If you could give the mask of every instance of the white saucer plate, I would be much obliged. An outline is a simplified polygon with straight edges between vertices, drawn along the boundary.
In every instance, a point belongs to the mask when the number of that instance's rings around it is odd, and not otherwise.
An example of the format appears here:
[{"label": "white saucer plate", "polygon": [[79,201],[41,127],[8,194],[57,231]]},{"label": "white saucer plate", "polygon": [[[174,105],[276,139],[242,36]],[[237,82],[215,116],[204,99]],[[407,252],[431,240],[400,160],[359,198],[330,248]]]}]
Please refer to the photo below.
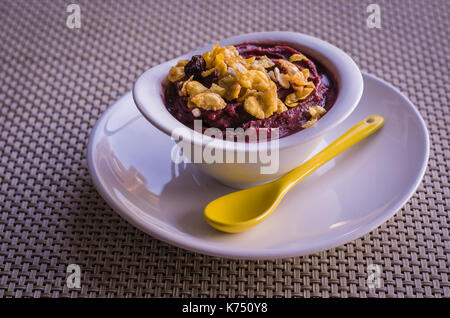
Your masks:
[{"label": "white saucer plate", "polygon": [[114,210],[136,227],[158,239],[192,251],[222,257],[246,259],[270,259],[305,255],[338,246],[366,234],[392,217],[413,195],[425,172],[429,153],[429,139],[426,126],[418,111],[407,98],[391,85],[371,75],[364,74],[364,93],[359,105],[349,118],[325,136],[324,140],[317,150],[321,149],[365,117],[375,114],[385,117],[385,126],[378,132],[328,163],[301,182],[287,194],[274,213],[261,224],[243,233],[235,234],[222,233],[210,227],[203,218],[203,210],[206,204],[212,200],[235,190],[221,184],[197,170],[192,164],[174,164],[171,159],[173,141],[149,123],[135,107],[131,93],[127,93],[106,110],[94,127],[89,138],[88,153],[89,169],[94,183],[100,194]]}]

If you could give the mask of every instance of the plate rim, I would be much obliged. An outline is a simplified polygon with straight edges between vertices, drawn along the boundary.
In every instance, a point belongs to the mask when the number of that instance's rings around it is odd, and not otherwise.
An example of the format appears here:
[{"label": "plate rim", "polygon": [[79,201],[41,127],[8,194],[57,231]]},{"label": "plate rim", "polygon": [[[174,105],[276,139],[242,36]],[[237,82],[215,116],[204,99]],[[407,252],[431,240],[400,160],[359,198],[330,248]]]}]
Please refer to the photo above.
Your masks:
[{"label": "plate rim", "polygon": [[[102,114],[97,120],[89,135],[88,142],[87,153],[88,169],[95,188],[110,207],[128,222],[145,233],[166,243],[191,251],[211,256],[234,259],[257,260],[266,260],[301,256],[330,249],[352,241],[357,239],[383,224],[398,212],[407,202],[415,192],[423,179],[428,164],[430,148],[430,142],[429,133],[425,122],[419,111],[405,95],[400,90],[384,80],[366,72],[362,72],[363,78],[367,77],[388,87],[398,94],[413,111],[424,132],[425,140],[425,151],[420,170],[415,180],[410,186],[403,196],[385,208],[383,213],[375,217],[363,226],[359,226],[331,241],[327,239],[322,243],[311,246],[299,248],[290,248],[283,250],[253,251],[233,251],[228,248],[214,246],[213,248],[208,247],[208,241],[204,239],[194,238],[190,240],[191,244],[187,244],[178,234],[166,235],[171,232],[161,230],[157,227],[147,224],[142,224],[133,218],[131,214],[121,208],[109,194],[109,192],[100,180],[99,176],[95,167],[93,156],[94,150],[94,140],[97,134],[96,133],[101,123],[109,114],[114,109],[113,105],[132,94],[130,90],[112,103]],[[203,244],[198,244],[198,241],[203,242]]]}]

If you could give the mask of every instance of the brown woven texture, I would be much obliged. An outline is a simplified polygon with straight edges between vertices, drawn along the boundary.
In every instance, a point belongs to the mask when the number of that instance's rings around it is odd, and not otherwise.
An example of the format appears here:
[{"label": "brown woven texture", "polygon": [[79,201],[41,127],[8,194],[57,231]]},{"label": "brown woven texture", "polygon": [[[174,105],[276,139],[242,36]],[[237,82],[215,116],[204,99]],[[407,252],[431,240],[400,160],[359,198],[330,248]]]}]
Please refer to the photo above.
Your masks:
[{"label": "brown woven texture", "polygon": [[[356,297],[449,297],[449,149],[449,59],[450,1],[264,1],[116,1],[2,1],[0,5],[0,210],[0,297]],[[238,261],[206,256],[170,246],[138,230],[119,217],[101,198],[93,186],[87,169],[86,148],[89,133],[101,113],[119,97],[131,89],[134,80],[148,68],[215,40],[238,34],[266,30],[289,30],[307,33],[333,43],[351,55],[362,69],[384,79],[397,87],[411,99],[426,120],[431,137],[431,156],[424,180],[408,203],[390,220],[364,237],[339,247],[308,256],[268,261]],[[69,29],[66,25],[67,5],[74,2],[81,6],[81,29]],[[370,290],[366,284],[368,263],[382,266],[382,287]],[[71,289],[66,286],[67,266],[72,262],[81,266],[81,289]],[[368,29],[366,6],[375,2],[381,7],[381,29]]]}]

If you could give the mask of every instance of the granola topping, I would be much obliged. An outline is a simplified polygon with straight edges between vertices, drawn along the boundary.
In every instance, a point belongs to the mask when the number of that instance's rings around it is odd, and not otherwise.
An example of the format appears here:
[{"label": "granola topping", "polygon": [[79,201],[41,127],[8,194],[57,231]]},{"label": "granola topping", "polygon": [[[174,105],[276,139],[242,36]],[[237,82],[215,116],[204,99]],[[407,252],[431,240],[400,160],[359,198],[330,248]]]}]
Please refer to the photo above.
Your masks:
[{"label": "granola topping", "polygon": [[210,51],[194,56],[189,60],[181,60],[170,70],[165,94],[167,107],[173,115],[188,126],[192,124],[194,118],[206,120],[207,126],[223,129],[240,127],[245,128],[251,127],[278,128],[282,129],[281,136],[313,126],[331,107],[336,93],[331,81],[326,74],[318,72],[316,64],[300,52],[288,46],[273,46],[244,43],[234,46],[220,46],[218,42]]}]

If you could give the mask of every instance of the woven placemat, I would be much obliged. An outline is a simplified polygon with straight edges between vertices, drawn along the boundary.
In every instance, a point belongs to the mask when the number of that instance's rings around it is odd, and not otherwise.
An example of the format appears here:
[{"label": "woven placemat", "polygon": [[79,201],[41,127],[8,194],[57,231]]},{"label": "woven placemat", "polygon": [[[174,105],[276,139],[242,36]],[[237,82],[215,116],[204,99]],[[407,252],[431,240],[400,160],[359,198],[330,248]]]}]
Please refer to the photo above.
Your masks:
[{"label": "woven placemat", "polygon": [[[450,1],[297,1],[256,0],[198,1],[77,1],[2,1],[0,5],[0,181],[0,297],[255,297],[449,297],[449,163],[449,53]],[[267,30],[288,30],[307,33],[333,43],[351,55],[362,69],[388,81],[405,93],[418,108],[426,121],[431,135],[431,151],[429,165],[422,183],[413,197],[393,218],[369,234],[348,244],[309,256],[268,261],[238,261],[205,256],[171,246],[140,232],[117,215],[100,197],[93,186],[87,169],[86,148],[89,133],[101,113],[120,96],[131,89],[133,81],[146,69],[209,42],[236,34]],[[66,24],[68,5],[74,2],[81,7],[81,28],[70,29]],[[367,28],[367,5],[377,2],[381,10],[381,28]],[[81,266],[81,289],[69,288],[66,283],[68,264]],[[381,287],[368,289],[368,264],[381,265]]]}]

